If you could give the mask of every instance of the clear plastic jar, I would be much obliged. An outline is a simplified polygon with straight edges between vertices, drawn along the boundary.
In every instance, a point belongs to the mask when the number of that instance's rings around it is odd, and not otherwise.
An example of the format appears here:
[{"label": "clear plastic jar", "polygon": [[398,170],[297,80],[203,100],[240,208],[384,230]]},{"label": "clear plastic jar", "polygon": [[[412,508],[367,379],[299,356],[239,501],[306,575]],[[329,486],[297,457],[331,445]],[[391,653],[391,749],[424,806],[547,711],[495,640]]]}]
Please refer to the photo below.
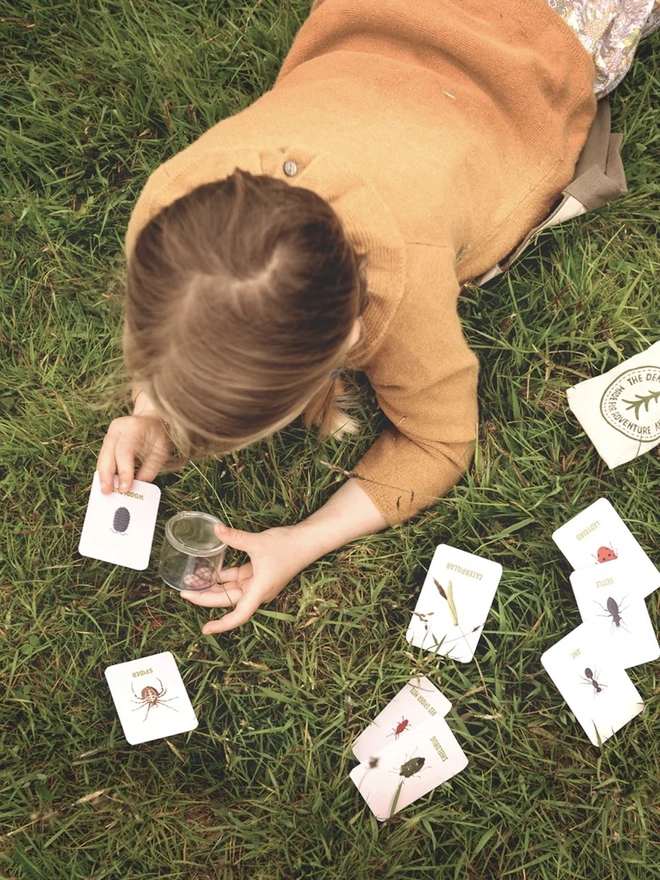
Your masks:
[{"label": "clear plastic jar", "polygon": [[205,512],[191,511],[176,514],[166,524],[159,568],[160,577],[171,587],[178,590],[202,591],[208,589],[218,582],[219,576],[224,560],[226,545],[220,541],[214,531],[214,526],[221,521]]}]

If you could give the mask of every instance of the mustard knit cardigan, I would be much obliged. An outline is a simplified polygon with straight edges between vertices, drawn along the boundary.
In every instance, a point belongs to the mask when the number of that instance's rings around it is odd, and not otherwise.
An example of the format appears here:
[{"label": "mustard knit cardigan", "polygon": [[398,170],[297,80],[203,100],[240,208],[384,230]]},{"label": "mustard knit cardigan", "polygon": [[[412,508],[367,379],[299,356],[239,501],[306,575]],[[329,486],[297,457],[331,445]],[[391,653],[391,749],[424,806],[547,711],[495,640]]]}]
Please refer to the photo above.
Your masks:
[{"label": "mustard knit cardigan", "polygon": [[238,168],[257,174],[271,175],[314,191],[332,203],[357,251],[368,255],[367,276],[369,295],[360,342],[351,352],[347,367],[365,371],[390,424],[355,467],[363,487],[390,523],[403,521],[450,490],[469,463],[477,431],[477,361],[464,340],[456,309],[460,286],[500,260],[546,215],[572,173],[595,111],[592,62],[567,24],[542,0],[321,0],[298,33],[274,87],[238,115],[223,120],[152,173],[132,215],[126,241],[129,257],[139,231],[163,208],[201,184],[222,179]]}]

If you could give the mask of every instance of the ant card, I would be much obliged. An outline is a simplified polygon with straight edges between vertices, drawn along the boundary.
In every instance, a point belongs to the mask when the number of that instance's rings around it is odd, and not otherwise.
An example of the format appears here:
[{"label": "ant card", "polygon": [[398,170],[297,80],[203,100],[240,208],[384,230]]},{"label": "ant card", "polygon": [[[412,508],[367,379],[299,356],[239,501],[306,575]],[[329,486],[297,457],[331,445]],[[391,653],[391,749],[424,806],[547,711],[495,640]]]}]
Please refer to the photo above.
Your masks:
[{"label": "ant card", "polygon": [[167,737],[195,729],[198,724],[197,719],[172,653],[165,652],[111,666],[104,671],[126,740],[132,745]]},{"label": "ant card", "polygon": [[422,724],[435,717],[444,717],[451,708],[451,702],[426,678],[412,678],[354,742],[352,746],[353,753],[359,761],[365,761],[377,752],[400,739],[407,737]]},{"label": "ant card", "polygon": [[95,473],[78,548],[80,555],[142,571],[148,567],[160,498],[160,488],[150,483],[134,480],[130,491],[120,493],[118,487],[118,476],[114,476],[115,488],[112,494],[101,493],[98,473]]},{"label": "ant card", "polygon": [[402,737],[353,769],[349,775],[378,821],[384,821],[463,770],[467,766],[468,760],[444,718],[436,717],[421,726],[407,738]]},{"label": "ant card", "polygon": [[604,564],[620,559],[633,569],[643,596],[648,595],[660,586],[660,573],[651,561],[607,498],[601,498],[554,532],[552,536],[560,550],[575,569]]},{"label": "ant card", "polygon": [[541,658],[541,662],[589,738],[593,745],[600,745],[643,710],[643,700],[624,669],[612,662],[608,649],[599,638],[599,628],[592,620],[582,624],[546,651]]},{"label": "ant card", "polygon": [[472,660],[502,573],[502,568],[500,564],[443,544],[437,547],[420,593],[406,637],[409,642],[418,647],[464,662]]},{"label": "ant card", "polygon": [[572,572],[570,578],[580,613],[583,621],[594,620],[597,627],[597,638],[606,648],[608,655],[620,665],[627,668],[657,659],[660,655],[660,647],[644,599],[638,592],[637,580],[634,570],[630,570],[620,559],[609,562],[608,567],[592,566]]}]

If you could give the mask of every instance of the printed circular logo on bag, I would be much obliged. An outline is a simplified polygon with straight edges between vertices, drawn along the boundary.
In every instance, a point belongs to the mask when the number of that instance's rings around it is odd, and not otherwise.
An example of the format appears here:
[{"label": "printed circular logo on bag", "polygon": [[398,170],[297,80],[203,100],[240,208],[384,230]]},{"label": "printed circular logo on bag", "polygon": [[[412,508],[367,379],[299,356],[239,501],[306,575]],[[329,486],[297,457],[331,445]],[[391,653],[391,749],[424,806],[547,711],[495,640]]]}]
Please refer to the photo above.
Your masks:
[{"label": "printed circular logo on bag", "polygon": [[606,422],[617,431],[627,437],[643,443],[651,443],[660,439],[660,368],[652,366],[645,366],[623,371],[608,387],[601,398],[600,411]]}]

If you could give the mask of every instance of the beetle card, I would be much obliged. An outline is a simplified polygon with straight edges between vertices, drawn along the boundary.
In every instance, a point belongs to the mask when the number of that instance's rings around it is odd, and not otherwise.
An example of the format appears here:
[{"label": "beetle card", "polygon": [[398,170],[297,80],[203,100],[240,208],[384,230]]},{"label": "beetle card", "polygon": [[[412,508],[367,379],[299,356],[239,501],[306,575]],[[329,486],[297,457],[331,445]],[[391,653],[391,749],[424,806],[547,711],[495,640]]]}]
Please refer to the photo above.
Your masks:
[{"label": "beetle card", "polygon": [[624,669],[612,662],[607,647],[599,636],[600,629],[592,620],[582,624],[550,648],[541,656],[541,662],[592,743],[598,745],[606,740],[643,710],[643,700]]},{"label": "beetle card", "polygon": [[172,653],[165,652],[110,666],[104,672],[127,741],[132,745],[167,737],[195,729],[198,724],[197,719]]},{"label": "beetle card", "polygon": [[415,729],[432,718],[445,716],[451,707],[451,702],[426,678],[412,678],[352,744],[353,753],[359,761],[365,761],[377,752],[401,738],[405,738]]},{"label": "beetle card", "polygon": [[502,565],[444,544],[437,547],[420,593],[406,637],[409,642],[418,647],[468,663],[473,657],[502,573]]},{"label": "beetle card", "polygon": [[118,487],[118,476],[114,476],[115,486],[114,492],[108,495],[102,494],[98,473],[95,473],[78,548],[81,555],[142,571],[148,567],[160,498],[160,489],[153,484],[135,479],[130,491],[120,493]]},{"label": "beetle card", "polygon": [[408,737],[402,737],[353,769],[349,775],[378,820],[384,821],[430,791],[448,780],[466,767],[468,760],[444,718],[437,716],[422,725]]},{"label": "beetle card", "polygon": [[618,559],[623,561],[634,570],[643,595],[646,596],[660,586],[660,573],[649,558],[610,502],[602,497],[554,532],[552,536],[558,547],[574,568],[578,569],[592,565],[602,565]]},{"label": "beetle card", "polygon": [[629,570],[622,560],[616,559],[609,563],[606,568],[599,566],[592,566],[572,572],[570,578],[580,613],[583,621],[594,620],[598,640],[606,647],[607,653],[624,669],[657,659],[660,655],[660,647],[644,599],[638,592],[637,581],[634,570]]}]

